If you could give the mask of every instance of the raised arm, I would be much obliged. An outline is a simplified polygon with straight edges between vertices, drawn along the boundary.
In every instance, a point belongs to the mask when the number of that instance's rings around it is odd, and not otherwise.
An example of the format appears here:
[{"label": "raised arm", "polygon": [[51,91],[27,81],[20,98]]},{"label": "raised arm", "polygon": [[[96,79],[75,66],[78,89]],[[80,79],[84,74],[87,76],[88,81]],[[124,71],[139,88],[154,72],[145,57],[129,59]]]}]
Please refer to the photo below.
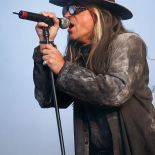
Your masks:
[{"label": "raised arm", "polygon": [[[34,49],[34,56],[33,54],[34,64],[33,76],[35,87],[35,97],[36,99],[39,103],[42,108],[47,108],[52,107],[54,106],[52,100],[53,99],[52,94],[50,72],[50,70],[48,66],[44,66],[43,64],[42,53],[39,51],[40,47],[38,47]],[[73,99],[68,95],[62,92],[58,91],[56,91],[58,104],[59,108],[67,108],[73,101]],[[55,77],[56,79],[56,76]]]}]

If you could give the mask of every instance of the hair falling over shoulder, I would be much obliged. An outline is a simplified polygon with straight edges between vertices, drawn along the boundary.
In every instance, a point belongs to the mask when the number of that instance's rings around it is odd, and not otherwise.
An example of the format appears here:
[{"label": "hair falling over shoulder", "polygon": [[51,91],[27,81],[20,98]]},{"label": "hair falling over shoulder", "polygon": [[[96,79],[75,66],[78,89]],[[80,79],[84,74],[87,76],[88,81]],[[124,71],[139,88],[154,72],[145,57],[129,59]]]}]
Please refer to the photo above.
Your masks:
[{"label": "hair falling over shoulder", "polygon": [[[89,10],[94,20],[95,25],[94,26],[94,30],[92,36],[93,36],[92,39],[91,45],[92,44],[90,53],[86,64],[87,68],[91,70],[96,74],[102,74],[104,75],[107,71],[110,64],[111,52],[112,42],[115,37],[120,34],[123,33],[130,32],[126,30],[122,24],[121,20],[117,17],[113,15],[108,11],[102,8],[97,7],[96,5],[91,5],[90,3]],[[66,60],[71,62],[74,63],[75,63],[75,61],[76,51],[79,50],[79,49],[81,45],[79,44],[75,41],[69,40],[68,43],[66,51]]]}]

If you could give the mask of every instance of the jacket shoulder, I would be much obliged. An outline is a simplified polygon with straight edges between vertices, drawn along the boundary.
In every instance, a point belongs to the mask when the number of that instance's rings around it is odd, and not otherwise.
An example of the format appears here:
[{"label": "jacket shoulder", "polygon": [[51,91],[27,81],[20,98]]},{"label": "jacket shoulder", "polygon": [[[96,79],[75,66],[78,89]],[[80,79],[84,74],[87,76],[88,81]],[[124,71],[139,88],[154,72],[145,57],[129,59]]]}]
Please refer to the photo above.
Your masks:
[{"label": "jacket shoulder", "polygon": [[139,44],[145,44],[145,43],[141,37],[137,34],[135,33],[130,33],[132,32],[128,33],[124,33],[120,34],[115,38],[113,42],[114,44],[115,46],[115,44],[119,45],[123,43],[124,44],[129,44],[129,45],[133,44],[133,45],[138,43]]},{"label": "jacket shoulder", "polygon": [[118,58],[119,57],[127,57],[129,60],[129,58],[133,59],[133,57],[143,58],[142,59],[144,60],[146,56],[146,46],[144,42],[141,38],[141,37],[134,33],[124,33],[119,35],[113,40],[111,49],[112,51],[112,59],[110,60],[114,60]]}]

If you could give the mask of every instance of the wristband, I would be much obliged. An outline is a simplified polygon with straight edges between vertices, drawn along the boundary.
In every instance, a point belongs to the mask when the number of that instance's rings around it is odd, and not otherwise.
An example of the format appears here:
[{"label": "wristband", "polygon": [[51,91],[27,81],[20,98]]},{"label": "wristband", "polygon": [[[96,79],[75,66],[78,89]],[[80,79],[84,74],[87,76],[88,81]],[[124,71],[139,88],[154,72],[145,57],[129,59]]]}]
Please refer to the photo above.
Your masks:
[{"label": "wristband", "polygon": [[[49,41],[49,44],[52,44],[56,49],[57,47],[54,43],[54,41]],[[44,41],[39,41],[40,44],[48,44]]]}]

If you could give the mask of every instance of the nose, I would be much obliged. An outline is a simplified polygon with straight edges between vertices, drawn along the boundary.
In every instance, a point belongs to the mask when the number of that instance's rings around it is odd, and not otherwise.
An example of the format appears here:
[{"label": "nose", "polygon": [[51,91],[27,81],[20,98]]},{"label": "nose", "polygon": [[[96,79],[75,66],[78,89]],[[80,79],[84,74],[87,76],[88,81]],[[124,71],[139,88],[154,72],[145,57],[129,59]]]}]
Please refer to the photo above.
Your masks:
[{"label": "nose", "polygon": [[69,18],[71,15],[68,10],[64,16],[65,18]]}]

